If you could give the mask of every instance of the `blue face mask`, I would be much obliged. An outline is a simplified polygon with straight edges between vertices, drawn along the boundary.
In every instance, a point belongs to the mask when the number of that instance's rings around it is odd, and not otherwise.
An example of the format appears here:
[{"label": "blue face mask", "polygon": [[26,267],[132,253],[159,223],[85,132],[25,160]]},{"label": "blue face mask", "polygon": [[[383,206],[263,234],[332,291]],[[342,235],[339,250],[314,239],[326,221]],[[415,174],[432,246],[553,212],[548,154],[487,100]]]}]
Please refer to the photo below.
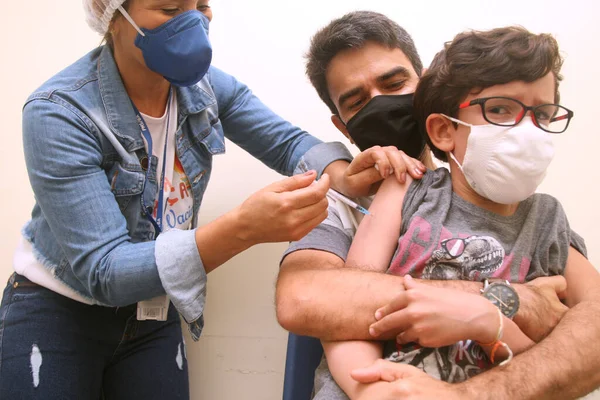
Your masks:
[{"label": "blue face mask", "polygon": [[151,30],[138,27],[125,10],[120,6],[119,10],[138,32],[135,42],[136,46],[141,49],[146,64],[149,69],[161,75],[173,85],[186,87],[194,85],[202,79],[210,67],[212,56],[212,48],[208,36],[208,17],[196,10],[187,11],[173,18],[156,28]]}]

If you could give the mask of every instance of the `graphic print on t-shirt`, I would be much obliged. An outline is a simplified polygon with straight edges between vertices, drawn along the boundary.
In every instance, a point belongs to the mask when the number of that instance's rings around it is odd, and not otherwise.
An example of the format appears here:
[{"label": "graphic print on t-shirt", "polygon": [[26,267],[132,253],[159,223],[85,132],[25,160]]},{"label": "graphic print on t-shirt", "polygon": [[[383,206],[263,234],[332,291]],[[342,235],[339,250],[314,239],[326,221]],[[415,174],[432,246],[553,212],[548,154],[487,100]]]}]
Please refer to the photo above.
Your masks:
[{"label": "graphic print on t-shirt", "polygon": [[[152,153],[159,159],[156,167],[158,184],[160,188],[160,180],[164,178],[164,204],[158,205],[158,194],[155,198],[152,217],[156,218],[158,207],[162,207],[163,215],[162,230],[167,231],[174,228],[184,230],[190,228],[193,215],[193,196],[189,179],[185,173],[176,151],[177,105],[175,92],[173,92],[170,105],[165,111],[163,116],[156,118],[145,114],[141,114],[148,128],[152,142]],[[144,142],[148,151],[147,137],[143,136]],[[164,175],[162,177],[163,164],[165,162]],[[165,140],[167,148],[165,153]]]},{"label": "graphic print on t-shirt", "polygon": [[416,216],[411,219],[409,226],[398,241],[398,248],[387,273],[402,276],[408,274],[417,279],[434,279],[438,280],[453,279],[480,281],[486,278],[499,278],[509,280],[513,282],[524,282],[531,264],[531,259],[522,255],[519,260],[515,260],[515,255],[511,253],[506,254],[505,250],[496,238],[481,233],[465,232],[452,232],[444,226],[433,228],[431,224],[423,218]]},{"label": "graphic print on t-shirt", "polygon": [[[443,226],[433,229],[430,223],[417,215],[411,219],[408,227],[400,239],[397,252],[388,272],[397,275],[409,274],[416,278],[431,280],[457,280],[482,281],[486,278],[502,276],[509,280],[514,256],[506,254],[504,247],[496,238],[481,233],[453,232]],[[390,361],[406,363],[421,369],[430,375],[447,382],[460,382],[478,374],[491,366],[487,356],[481,347],[471,340],[465,340],[449,346],[437,348],[425,348],[413,343],[406,345],[386,345],[385,357]],[[531,261],[525,258],[518,265],[518,275],[524,279]]]},{"label": "graphic print on t-shirt", "polygon": [[465,238],[458,237],[442,240],[440,244],[441,248],[434,251],[431,257],[427,262],[422,274],[422,279],[435,280],[464,280],[479,281],[490,276],[502,266],[504,260],[505,252],[501,244],[494,237],[473,235]]},{"label": "graphic print on t-shirt", "polygon": [[[480,373],[486,369],[491,365],[486,354],[481,347],[469,340],[459,342],[453,345],[436,348],[426,348],[414,343],[405,345],[395,344],[395,349],[390,349],[384,353],[389,354],[386,359],[393,362],[408,364],[417,367],[433,377],[443,381],[455,383],[464,381]],[[391,344],[386,344],[386,351]]]},{"label": "graphic print on t-shirt", "polygon": [[[173,228],[184,229],[188,229],[190,225],[193,214],[193,201],[189,179],[185,173],[177,155],[174,156],[174,164],[172,174],[172,182],[167,175],[165,181],[164,192],[167,199],[164,205],[164,229],[168,230]],[[156,211],[158,204],[156,198],[153,215],[154,219],[156,216]]]}]

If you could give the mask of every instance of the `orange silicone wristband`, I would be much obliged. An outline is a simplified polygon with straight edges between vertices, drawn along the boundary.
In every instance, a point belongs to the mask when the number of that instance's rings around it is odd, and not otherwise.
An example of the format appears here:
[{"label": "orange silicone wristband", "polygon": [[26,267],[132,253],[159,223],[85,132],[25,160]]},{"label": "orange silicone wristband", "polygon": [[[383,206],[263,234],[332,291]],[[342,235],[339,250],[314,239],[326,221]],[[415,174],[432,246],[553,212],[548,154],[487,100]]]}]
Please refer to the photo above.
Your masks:
[{"label": "orange silicone wristband", "polygon": [[495,364],[495,356],[496,352],[501,345],[502,347],[502,342],[498,340],[494,345],[490,353],[490,362],[491,360],[492,364]]}]

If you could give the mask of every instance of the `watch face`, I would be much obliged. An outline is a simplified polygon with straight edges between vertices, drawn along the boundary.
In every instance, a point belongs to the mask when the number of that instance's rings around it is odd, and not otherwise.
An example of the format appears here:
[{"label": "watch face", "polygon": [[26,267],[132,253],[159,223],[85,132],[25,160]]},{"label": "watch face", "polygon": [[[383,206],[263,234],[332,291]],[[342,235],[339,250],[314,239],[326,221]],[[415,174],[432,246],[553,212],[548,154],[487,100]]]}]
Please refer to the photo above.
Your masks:
[{"label": "watch face", "polygon": [[519,298],[514,288],[504,283],[492,283],[484,290],[483,295],[501,310],[502,313],[509,318],[511,318],[517,313],[519,306]]}]

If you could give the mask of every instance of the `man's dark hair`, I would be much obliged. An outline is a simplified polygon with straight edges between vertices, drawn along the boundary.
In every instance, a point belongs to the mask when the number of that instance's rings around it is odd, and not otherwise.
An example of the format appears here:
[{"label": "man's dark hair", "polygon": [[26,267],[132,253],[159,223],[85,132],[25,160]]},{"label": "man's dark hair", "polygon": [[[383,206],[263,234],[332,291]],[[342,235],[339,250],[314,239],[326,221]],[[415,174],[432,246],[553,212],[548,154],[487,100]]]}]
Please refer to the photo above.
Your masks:
[{"label": "man's dark hair", "polygon": [[555,103],[559,102],[559,83],[562,79],[560,72],[563,61],[556,41],[550,34],[534,34],[522,27],[506,27],[485,31],[471,31],[458,34],[452,41],[445,44],[444,49],[435,56],[430,67],[420,80],[414,96],[414,110],[421,134],[425,135],[428,144],[437,158],[447,162],[446,154],[432,144],[426,130],[426,119],[433,113],[442,113],[456,118],[459,104],[474,90],[479,91],[492,86],[517,81],[533,82],[552,72],[554,76],[555,86]]},{"label": "man's dark hair", "polygon": [[307,60],[306,73],[321,98],[335,115],[339,114],[330,96],[326,79],[326,71],[332,59],[340,52],[349,49],[357,49],[361,48],[370,41],[382,44],[392,49],[399,48],[409,59],[418,76],[421,76],[422,64],[411,36],[400,26],[382,14],[369,11],[358,11],[349,13],[338,19],[334,20],[315,34],[312,38],[310,48],[306,56]]}]

